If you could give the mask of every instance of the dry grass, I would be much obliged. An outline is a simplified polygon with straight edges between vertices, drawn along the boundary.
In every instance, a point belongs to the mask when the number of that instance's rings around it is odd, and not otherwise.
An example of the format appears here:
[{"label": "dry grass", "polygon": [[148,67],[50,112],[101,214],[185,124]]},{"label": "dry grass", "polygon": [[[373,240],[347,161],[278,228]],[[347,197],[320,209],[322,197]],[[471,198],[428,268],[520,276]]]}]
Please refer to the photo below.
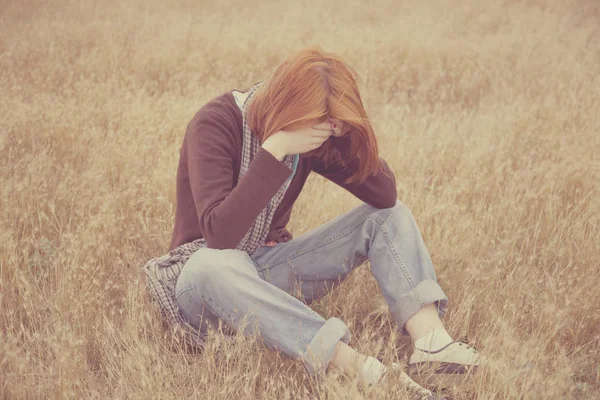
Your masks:
[{"label": "dry grass", "polygon": [[[164,340],[160,320],[148,304],[140,268],[143,262],[166,251],[172,228],[176,165],[182,136],[188,120],[207,100],[233,88],[244,88],[266,77],[287,54],[312,43],[342,54],[360,73],[363,98],[380,140],[383,155],[397,173],[399,198],[413,210],[451,303],[446,323],[453,336],[466,336],[486,354],[502,363],[530,360],[536,364],[532,373],[509,381],[485,376],[471,389],[454,393],[454,398],[600,398],[600,195],[600,12],[595,0],[546,1],[368,1],[368,7],[359,1],[218,2],[182,0],[174,4],[143,1],[4,1],[0,3],[0,221],[0,397],[8,399],[59,398],[359,398],[355,388],[332,379],[316,386],[306,378],[300,365],[250,340],[224,344],[226,352],[218,355],[214,341],[203,355],[191,355]],[[355,348],[390,360],[408,358],[409,343],[398,335],[367,266],[358,269],[340,288],[314,306],[323,316],[340,316],[352,327]],[[298,235],[357,205],[356,198],[313,175],[297,203],[290,228]],[[389,398],[404,398],[399,388]]]}]

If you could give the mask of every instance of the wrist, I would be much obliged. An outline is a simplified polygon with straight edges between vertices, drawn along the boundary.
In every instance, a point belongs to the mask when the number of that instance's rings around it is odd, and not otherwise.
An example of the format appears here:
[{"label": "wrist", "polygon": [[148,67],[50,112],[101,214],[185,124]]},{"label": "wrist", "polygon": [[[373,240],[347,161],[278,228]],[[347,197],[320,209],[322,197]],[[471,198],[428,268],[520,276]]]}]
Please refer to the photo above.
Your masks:
[{"label": "wrist", "polygon": [[268,138],[262,145],[262,147],[280,161],[284,161],[282,160],[286,157],[287,153],[283,150],[272,141],[268,140],[271,138]]}]

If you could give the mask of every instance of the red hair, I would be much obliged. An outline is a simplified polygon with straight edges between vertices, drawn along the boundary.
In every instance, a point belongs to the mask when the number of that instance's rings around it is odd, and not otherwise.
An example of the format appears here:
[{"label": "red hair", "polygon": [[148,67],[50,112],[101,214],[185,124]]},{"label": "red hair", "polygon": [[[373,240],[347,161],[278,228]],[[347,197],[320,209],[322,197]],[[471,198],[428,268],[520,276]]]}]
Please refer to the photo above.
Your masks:
[{"label": "red hair", "polygon": [[[254,95],[248,111],[248,125],[261,142],[280,130],[292,130],[324,122],[329,118],[337,119],[343,122],[346,133],[343,137],[330,137],[323,145],[313,152],[313,157],[319,158],[327,166],[337,163],[347,167],[352,163],[352,174],[345,183],[361,182],[369,176],[375,174],[380,168],[377,143],[373,128],[366,114],[357,85],[357,73],[338,56],[332,53],[323,51],[320,46],[310,46],[290,56],[279,65],[269,80],[263,83]],[[343,153],[338,149],[343,141],[347,150]]]}]

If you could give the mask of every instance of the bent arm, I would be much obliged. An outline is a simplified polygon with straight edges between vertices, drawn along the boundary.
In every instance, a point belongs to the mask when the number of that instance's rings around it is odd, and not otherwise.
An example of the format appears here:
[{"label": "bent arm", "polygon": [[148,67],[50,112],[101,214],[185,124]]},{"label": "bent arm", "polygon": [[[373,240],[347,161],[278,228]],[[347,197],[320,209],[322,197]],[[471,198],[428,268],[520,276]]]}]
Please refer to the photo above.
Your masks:
[{"label": "bent arm", "polygon": [[232,127],[225,126],[219,121],[209,118],[200,118],[190,126],[185,145],[187,153],[190,184],[201,230],[208,247],[218,249],[235,249],[261,212],[293,171],[262,147],[258,150],[247,171],[234,188],[234,148],[234,141],[232,135]]},{"label": "bent arm", "polygon": [[379,157],[380,167],[376,174],[369,176],[366,180],[361,183],[344,183],[345,180],[351,176],[356,169],[358,164],[357,162],[350,163],[350,167],[344,167],[340,164],[336,164],[325,167],[322,161],[315,159],[313,162],[312,170],[348,191],[362,201],[380,209],[393,207],[396,203],[397,199],[397,194],[396,179],[394,174],[387,163],[383,158]]}]

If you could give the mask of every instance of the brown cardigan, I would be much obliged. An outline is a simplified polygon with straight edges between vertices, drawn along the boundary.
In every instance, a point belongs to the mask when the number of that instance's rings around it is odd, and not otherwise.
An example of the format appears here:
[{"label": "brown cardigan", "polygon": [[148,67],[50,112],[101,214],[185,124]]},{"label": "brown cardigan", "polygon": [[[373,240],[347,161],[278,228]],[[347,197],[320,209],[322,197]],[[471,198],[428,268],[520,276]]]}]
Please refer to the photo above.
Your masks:
[{"label": "brown cardigan", "polygon": [[[242,239],[257,216],[293,171],[261,147],[243,177],[238,183],[241,158],[242,136],[242,115],[231,90],[207,102],[197,113],[188,125],[180,152],[176,184],[177,198],[175,222],[169,250],[204,236],[208,247],[219,249],[234,249]],[[397,197],[395,176],[382,158],[383,169],[389,176],[379,173],[370,177],[361,184],[342,184],[343,180],[349,176],[350,171],[344,170],[337,164],[327,168],[317,159],[301,153],[296,173],[281,203],[275,212],[266,242],[273,240],[278,242],[291,240],[294,236],[285,228],[289,221],[293,205],[300,193],[310,172],[314,171],[349,191],[361,200],[377,208],[389,208],[395,205]],[[343,138],[331,137],[343,149],[347,141]]]}]

